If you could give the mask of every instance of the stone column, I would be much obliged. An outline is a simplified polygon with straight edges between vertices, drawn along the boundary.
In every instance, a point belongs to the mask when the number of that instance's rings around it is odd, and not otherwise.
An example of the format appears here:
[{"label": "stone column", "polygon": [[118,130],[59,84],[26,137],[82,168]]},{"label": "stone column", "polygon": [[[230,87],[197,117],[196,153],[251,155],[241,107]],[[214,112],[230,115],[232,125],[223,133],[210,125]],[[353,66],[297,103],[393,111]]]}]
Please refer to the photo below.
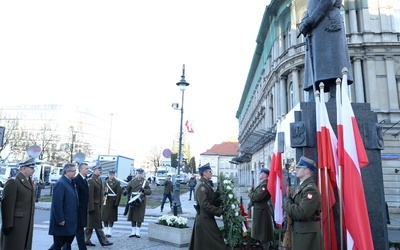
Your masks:
[{"label": "stone column", "polygon": [[279,93],[280,95],[279,87],[279,83],[275,78],[274,89],[274,111],[273,124],[276,121],[280,114]]},{"label": "stone column", "polygon": [[[396,83],[397,87],[398,97],[400,97],[400,76],[396,76]],[[398,101],[400,102],[400,98]]]},{"label": "stone column", "polygon": [[287,77],[285,76],[281,76],[280,79],[280,93],[279,97],[280,105],[280,116],[285,116],[287,113],[287,100],[286,81]]},{"label": "stone column", "polygon": [[354,8],[349,10],[349,19],[350,29],[350,33],[358,33],[357,17],[355,7],[354,5]]},{"label": "stone column", "polygon": [[353,59],[354,71],[354,75],[355,95],[355,102],[359,103],[363,103],[365,102],[364,93],[364,85],[362,73],[362,67],[361,62],[362,58],[358,57],[354,57]]},{"label": "stone column", "polygon": [[384,60],[385,58],[386,70],[388,88],[389,108],[391,111],[399,109],[399,105],[398,98],[396,82],[395,76],[394,63],[393,58],[385,55]]},{"label": "stone column", "polygon": [[375,96],[378,92],[377,85],[375,67],[375,63],[374,58],[375,57],[371,56],[369,57],[365,57],[366,63],[366,72],[367,78],[365,79],[366,95],[366,102],[369,102],[371,105],[371,109],[379,109],[379,100],[380,99]]},{"label": "stone column", "polygon": [[295,69],[291,69],[293,86],[293,95],[294,99],[293,101],[294,107],[298,103],[300,102],[300,98],[299,83],[300,82],[299,75],[299,69],[297,68],[293,68]]}]

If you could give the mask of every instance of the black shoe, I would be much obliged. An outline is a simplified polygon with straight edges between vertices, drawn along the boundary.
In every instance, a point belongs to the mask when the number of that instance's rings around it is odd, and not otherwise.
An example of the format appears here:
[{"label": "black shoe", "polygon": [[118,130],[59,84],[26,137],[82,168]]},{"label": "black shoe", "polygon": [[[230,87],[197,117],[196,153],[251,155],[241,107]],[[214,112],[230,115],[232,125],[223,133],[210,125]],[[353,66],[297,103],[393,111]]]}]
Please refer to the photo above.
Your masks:
[{"label": "black shoe", "polygon": [[109,234],[106,235],[107,238],[111,238],[111,235]]},{"label": "black shoe", "polygon": [[191,199],[188,200],[191,201]]},{"label": "black shoe", "polygon": [[100,245],[105,246],[109,246],[114,244],[111,242],[106,242]]},{"label": "black shoe", "polygon": [[141,238],[141,236],[139,235],[135,235],[136,238]]},{"label": "black shoe", "polygon": [[86,246],[96,246],[96,245],[90,242],[88,242],[87,241]]},{"label": "black shoe", "polygon": [[131,237],[129,238],[135,237],[137,236],[132,234],[128,236]]}]

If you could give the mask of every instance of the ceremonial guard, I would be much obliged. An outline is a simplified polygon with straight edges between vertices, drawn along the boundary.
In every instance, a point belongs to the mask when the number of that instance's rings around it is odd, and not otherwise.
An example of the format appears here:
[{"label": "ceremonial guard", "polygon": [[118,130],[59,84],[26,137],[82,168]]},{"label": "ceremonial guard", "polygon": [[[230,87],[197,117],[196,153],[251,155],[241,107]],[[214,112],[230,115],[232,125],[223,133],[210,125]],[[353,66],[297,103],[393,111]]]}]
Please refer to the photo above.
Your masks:
[{"label": "ceremonial guard", "polygon": [[260,183],[254,190],[250,190],[249,195],[251,205],[254,207],[252,228],[251,233],[252,238],[259,240],[262,244],[262,249],[269,249],[270,242],[273,241],[273,222],[270,209],[269,203],[271,196],[267,189],[267,186],[269,174],[269,170],[264,168],[260,169],[259,177]]},{"label": "ceremonial guard", "polygon": [[195,199],[197,203],[195,206],[197,213],[194,224],[189,249],[193,250],[216,249],[221,250],[228,249],[216,222],[215,216],[221,216],[223,213],[223,209],[219,205],[219,201],[217,195],[215,195],[213,188],[210,184],[212,173],[210,165],[207,164],[199,168],[200,178],[195,189]]},{"label": "ceremonial guard", "polygon": [[285,197],[284,210],[293,218],[292,237],[292,250],[306,249],[311,250],[323,250],[321,234],[321,230],[319,224],[320,219],[319,216],[322,208],[320,192],[314,181],[314,176],[317,169],[315,162],[312,160],[303,156],[300,159],[296,167],[296,177],[300,179],[300,183],[296,190],[293,198],[289,197]]},{"label": "ceremonial guard", "polygon": [[[146,195],[151,195],[151,189],[148,181],[144,177],[144,170],[140,168],[136,170],[136,175],[129,183],[127,188],[127,192],[132,192],[132,198],[129,197],[127,198],[131,201],[128,215],[127,220],[131,222],[132,229],[131,233],[129,237],[133,237],[140,238],[140,231],[141,225],[144,220],[146,205]],[[135,197],[135,200],[132,199]]]},{"label": "ceremonial guard", "polygon": [[118,207],[121,199],[122,189],[119,181],[115,179],[115,171],[111,170],[108,174],[108,178],[105,182],[104,193],[105,194],[104,201],[104,205],[102,213],[102,220],[104,225],[106,237],[112,237],[112,229],[114,222],[118,220]]}]

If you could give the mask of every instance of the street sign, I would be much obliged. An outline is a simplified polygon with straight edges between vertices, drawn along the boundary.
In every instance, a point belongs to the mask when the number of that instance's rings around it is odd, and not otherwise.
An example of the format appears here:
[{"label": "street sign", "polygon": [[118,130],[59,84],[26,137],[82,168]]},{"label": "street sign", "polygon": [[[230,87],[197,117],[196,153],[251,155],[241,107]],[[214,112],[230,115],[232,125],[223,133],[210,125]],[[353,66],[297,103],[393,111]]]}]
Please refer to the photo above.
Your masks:
[{"label": "street sign", "polygon": [[169,149],[164,149],[163,152],[163,156],[166,158],[170,158],[172,154],[171,150]]}]

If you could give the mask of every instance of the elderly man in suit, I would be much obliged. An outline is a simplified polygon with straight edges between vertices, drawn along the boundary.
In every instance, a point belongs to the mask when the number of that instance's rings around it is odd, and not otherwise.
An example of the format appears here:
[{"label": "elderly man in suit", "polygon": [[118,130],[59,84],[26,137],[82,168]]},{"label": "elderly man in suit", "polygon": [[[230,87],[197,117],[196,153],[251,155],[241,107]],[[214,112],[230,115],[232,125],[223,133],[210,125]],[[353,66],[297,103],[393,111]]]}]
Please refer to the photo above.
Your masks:
[{"label": "elderly man in suit", "polygon": [[49,234],[53,236],[53,250],[60,250],[64,245],[67,250],[71,249],[71,244],[77,231],[78,223],[77,217],[78,213],[78,196],[73,179],[76,173],[76,167],[74,163],[66,163],[63,169],[64,175],[55,183],[53,190],[53,196],[50,214],[50,219]]},{"label": "elderly man in suit", "polygon": [[104,193],[103,183],[100,177],[101,173],[102,173],[102,169],[101,165],[97,165],[93,167],[93,173],[92,177],[88,181],[89,190],[88,213],[88,218],[87,227],[85,230],[85,241],[87,246],[96,246],[90,240],[94,229],[96,233],[97,237],[99,241],[102,246],[108,246],[114,244],[108,241],[102,229],[101,212],[103,204],[103,199]]},{"label": "elderly man in suit", "polygon": [[6,183],[3,191],[3,195],[1,205],[2,225],[0,239],[0,249],[32,249],[33,227],[34,211],[35,207],[34,186],[31,178],[35,170],[35,158],[31,158],[20,163],[20,172],[16,175],[15,179],[9,179]]}]

